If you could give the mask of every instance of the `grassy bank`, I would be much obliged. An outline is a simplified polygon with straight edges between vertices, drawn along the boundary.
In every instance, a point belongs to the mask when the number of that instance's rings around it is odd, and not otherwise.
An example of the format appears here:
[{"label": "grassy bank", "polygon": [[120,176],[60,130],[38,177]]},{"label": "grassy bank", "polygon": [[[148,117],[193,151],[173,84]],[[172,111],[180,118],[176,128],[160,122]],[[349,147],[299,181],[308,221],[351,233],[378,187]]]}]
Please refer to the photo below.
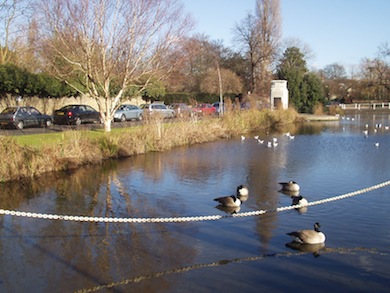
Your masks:
[{"label": "grassy bank", "polygon": [[2,161],[0,168],[0,181],[16,180],[22,178],[39,176],[47,172],[73,169],[86,164],[97,164],[107,159],[126,157],[144,153],[168,150],[177,146],[190,145],[212,141],[223,138],[229,138],[242,134],[262,130],[275,125],[293,123],[299,118],[298,114],[292,110],[264,111],[253,110],[238,111],[225,114],[222,118],[181,120],[173,123],[164,123],[160,118],[150,119],[139,126],[117,129],[113,129],[111,133],[105,133],[101,131],[71,131],[60,133],[30,135],[13,137],[7,136],[0,137],[0,154]]}]

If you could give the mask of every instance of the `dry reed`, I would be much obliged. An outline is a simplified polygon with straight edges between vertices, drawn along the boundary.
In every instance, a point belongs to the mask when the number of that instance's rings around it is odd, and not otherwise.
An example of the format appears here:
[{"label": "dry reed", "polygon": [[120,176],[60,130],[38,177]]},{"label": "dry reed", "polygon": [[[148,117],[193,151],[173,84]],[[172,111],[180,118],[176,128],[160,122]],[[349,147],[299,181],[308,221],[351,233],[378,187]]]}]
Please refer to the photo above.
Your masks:
[{"label": "dry reed", "polygon": [[142,126],[133,127],[119,133],[107,133],[95,138],[88,137],[77,131],[64,132],[59,143],[46,145],[40,149],[36,148],[19,146],[12,137],[0,137],[0,155],[3,161],[0,167],[0,181],[6,181],[37,176],[47,172],[73,169],[86,164],[95,164],[107,159],[125,157],[151,152],[164,151],[179,146],[190,145],[212,141],[223,138],[229,138],[242,134],[268,128],[276,124],[287,124],[295,122],[298,116],[294,110],[277,110],[275,111],[250,109],[238,111],[228,111],[223,117],[198,119],[197,117],[190,117],[173,122],[163,120],[161,117],[155,117],[145,120]]}]

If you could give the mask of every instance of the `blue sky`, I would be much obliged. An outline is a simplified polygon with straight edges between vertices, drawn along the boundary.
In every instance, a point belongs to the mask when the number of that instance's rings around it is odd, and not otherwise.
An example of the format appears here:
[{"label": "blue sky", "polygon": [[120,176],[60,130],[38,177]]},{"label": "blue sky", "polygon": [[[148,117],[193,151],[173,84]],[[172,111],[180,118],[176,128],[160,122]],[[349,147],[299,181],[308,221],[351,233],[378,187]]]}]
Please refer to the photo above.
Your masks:
[{"label": "blue sky", "polygon": [[[347,71],[355,65],[359,65],[363,58],[374,58],[380,45],[386,43],[390,44],[390,0],[281,0],[282,30],[282,39],[291,38],[297,38],[310,47],[315,56],[309,63],[309,67],[320,68],[333,63],[338,63],[344,65]],[[254,12],[255,0],[183,0],[186,11],[192,14],[196,22],[195,32],[203,33],[215,40],[220,39],[224,41],[225,46],[232,47],[232,30],[235,24],[240,22],[250,12]]]}]

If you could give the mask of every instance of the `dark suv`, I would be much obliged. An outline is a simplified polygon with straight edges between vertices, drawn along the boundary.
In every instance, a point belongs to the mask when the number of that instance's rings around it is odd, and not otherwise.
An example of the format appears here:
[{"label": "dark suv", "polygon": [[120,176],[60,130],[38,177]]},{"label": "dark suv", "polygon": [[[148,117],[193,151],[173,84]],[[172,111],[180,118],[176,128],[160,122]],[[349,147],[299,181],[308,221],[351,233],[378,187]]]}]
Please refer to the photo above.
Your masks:
[{"label": "dark suv", "polygon": [[7,107],[0,115],[0,126],[3,128],[9,127],[13,127],[18,129],[22,129],[25,127],[48,127],[52,125],[52,118],[51,116],[40,113],[37,109],[33,107],[23,106],[19,106],[15,107]]}]

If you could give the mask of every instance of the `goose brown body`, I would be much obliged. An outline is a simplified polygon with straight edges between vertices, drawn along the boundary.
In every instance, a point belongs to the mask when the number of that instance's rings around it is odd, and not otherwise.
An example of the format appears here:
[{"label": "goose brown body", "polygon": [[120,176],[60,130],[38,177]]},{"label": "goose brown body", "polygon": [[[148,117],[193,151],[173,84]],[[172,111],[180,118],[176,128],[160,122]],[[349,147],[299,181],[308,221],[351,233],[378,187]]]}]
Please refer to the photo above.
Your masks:
[{"label": "goose brown body", "polygon": [[293,241],[304,244],[315,244],[324,243],[326,238],[324,234],[319,230],[320,226],[319,223],[315,223],[314,226],[314,230],[304,230],[294,231],[286,234],[293,238]]},{"label": "goose brown body", "polygon": [[213,200],[219,202],[220,204],[221,205],[225,207],[238,207],[241,205],[241,201],[237,196],[234,195],[228,196],[216,198]]}]

